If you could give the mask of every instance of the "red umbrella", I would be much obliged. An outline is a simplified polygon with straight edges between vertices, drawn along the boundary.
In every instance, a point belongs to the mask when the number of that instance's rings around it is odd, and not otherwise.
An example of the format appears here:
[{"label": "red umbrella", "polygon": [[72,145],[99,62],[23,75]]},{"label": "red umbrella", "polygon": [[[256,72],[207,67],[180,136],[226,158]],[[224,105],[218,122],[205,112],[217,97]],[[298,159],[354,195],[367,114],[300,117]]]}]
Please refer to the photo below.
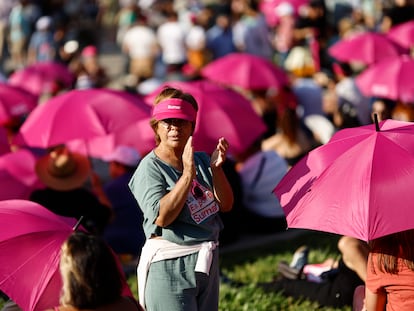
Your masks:
[{"label": "red umbrella", "polygon": [[126,126],[150,116],[151,107],[147,105],[141,97],[122,91],[107,89],[89,89],[85,90],[72,90],[52,98],[43,104],[35,108],[22,125],[18,134],[15,140],[17,144],[24,144],[35,147],[40,147],[44,148],[66,143],[72,140],[81,139],[85,141],[98,137],[112,134]]},{"label": "red umbrella", "polygon": [[414,20],[412,20],[401,24],[399,24],[391,28],[386,34],[388,37],[402,46],[408,49],[410,49],[414,44]]},{"label": "red umbrella", "polygon": [[414,71],[414,59],[413,59],[407,55],[404,55],[399,57],[387,59],[371,66],[358,75],[355,80],[356,84],[363,94],[367,96],[388,98],[395,100],[399,99],[406,103],[414,103],[414,80],[411,78]]},{"label": "red umbrella", "polygon": [[194,146],[196,150],[201,150],[210,153],[215,149],[219,138],[224,137],[229,141],[230,147],[230,152],[234,154],[239,154],[245,151],[257,139],[265,132],[266,128],[261,118],[256,114],[248,100],[235,91],[223,87],[207,80],[189,82],[175,81],[165,82],[156,90],[145,98],[149,103],[153,103],[155,97],[166,85],[178,88],[193,95],[199,104],[199,109],[194,136]]},{"label": "red umbrella", "polygon": [[285,71],[267,59],[248,53],[231,53],[211,62],[204,67],[200,72],[203,77],[215,82],[231,87],[238,87],[251,90],[258,90],[272,88],[277,88],[288,84],[288,77]]},{"label": "red umbrella", "polygon": [[362,32],[347,38],[340,40],[334,44],[328,49],[328,53],[337,60],[345,62],[360,62],[367,65],[372,64],[384,59],[391,57],[395,57],[404,53],[408,52],[391,40],[384,34],[373,32]]},{"label": "red umbrella", "polygon": [[283,178],[274,190],[286,215],[288,226],[294,228],[302,228],[329,232],[355,237],[366,241],[397,232],[414,228],[414,210],[409,202],[414,202],[414,193],[412,186],[414,179],[414,123],[388,119],[379,124],[345,129],[337,132],[328,143],[313,150],[293,167]]},{"label": "red umbrella", "polygon": [[0,124],[3,124],[13,120],[16,118],[23,117],[29,114],[37,105],[38,97],[22,88],[5,83],[0,83]]},{"label": "red umbrella", "polygon": [[36,160],[36,157],[28,150],[21,149],[14,152],[10,152],[1,156],[0,159],[0,201],[12,199],[28,199],[33,190],[44,186],[37,176],[34,169]]},{"label": "red umbrella", "polygon": [[39,96],[44,92],[49,91],[58,86],[61,88],[70,88],[74,80],[74,74],[63,64],[55,62],[39,62],[18,70],[11,74],[8,80],[11,85],[19,86],[32,93]]},{"label": "red umbrella", "polygon": [[[25,311],[43,311],[59,304],[59,300],[62,284],[59,267],[61,245],[73,231],[76,225],[73,219],[56,215],[37,203],[25,200],[7,200],[0,202],[0,225],[2,229],[0,233],[0,289],[5,293]],[[132,296],[126,281],[124,282],[124,295]]]}]

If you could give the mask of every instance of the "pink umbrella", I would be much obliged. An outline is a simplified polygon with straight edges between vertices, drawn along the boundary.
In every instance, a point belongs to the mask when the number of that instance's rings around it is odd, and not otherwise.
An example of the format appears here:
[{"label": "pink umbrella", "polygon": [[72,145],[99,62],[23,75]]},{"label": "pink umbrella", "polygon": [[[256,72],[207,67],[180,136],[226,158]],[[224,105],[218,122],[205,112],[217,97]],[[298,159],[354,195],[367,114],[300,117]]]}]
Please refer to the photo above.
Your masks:
[{"label": "pink umbrella", "polygon": [[346,129],[337,132],[328,143],[313,150],[289,171],[274,190],[286,215],[288,226],[294,228],[302,228],[323,231],[351,236],[367,241],[386,235],[405,230],[414,228],[414,210],[410,204],[414,199],[412,185],[414,178],[414,123],[399,121],[389,119],[378,124]]},{"label": "pink umbrella", "polygon": [[204,67],[201,71],[201,75],[205,78],[227,86],[244,88],[245,89],[256,90],[272,88],[278,88],[288,83],[288,77],[284,70],[278,67],[277,65],[266,59],[249,53],[231,53],[211,62]]},{"label": "pink umbrella", "polygon": [[10,152],[11,150],[7,131],[4,127],[0,127],[0,155],[2,155]]},{"label": "pink umbrella", "polygon": [[0,124],[4,124],[17,118],[23,117],[29,114],[37,105],[38,97],[20,87],[11,85],[6,83],[0,83]]},{"label": "pink umbrella", "polygon": [[12,199],[28,199],[33,190],[44,186],[38,178],[34,170],[36,158],[30,151],[22,149],[5,154],[0,157],[0,201]]},{"label": "pink umbrella", "polygon": [[[74,219],[56,215],[37,203],[25,200],[7,200],[0,202],[0,225],[2,229],[0,233],[0,289],[5,293],[25,311],[42,311],[58,305],[62,284],[59,268],[61,246],[77,226]],[[124,283],[124,295],[133,297],[130,290],[122,275]]]},{"label": "pink umbrella", "polygon": [[154,132],[150,125],[150,117],[132,123],[121,130],[120,130],[115,133],[100,137],[90,139],[86,142],[81,140],[70,141],[67,145],[70,150],[79,152],[97,158],[102,158],[113,151],[117,146],[121,145],[134,147],[142,156],[146,154],[155,147],[155,143]]},{"label": "pink umbrella", "polygon": [[290,3],[293,7],[295,11],[295,14],[299,14],[298,13],[301,7],[307,5],[309,2],[309,0],[263,0],[259,2],[259,9],[264,15],[269,26],[273,27],[277,25],[279,19],[276,12],[276,9],[278,5],[284,2]]},{"label": "pink umbrella", "polygon": [[28,117],[21,127],[16,139],[16,143],[36,147],[44,148],[66,143],[72,140],[81,139],[85,141],[101,136],[112,134],[126,126],[150,116],[151,107],[147,105],[141,97],[122,91],[107,89],[89,89],[85,90],[72,90],[52,98],[42,105],[36,107]]},{"label": "pink umbrella", "polygon": [[59,305],[59,298],[61,287],[61,277],[58,269],[60,254],[60,248],[65,239],[72,233],[75,223],[72,219],[59,216],[34,202],[23,200],[0,201],[0,225],[2,229],[0,235],[0,289],[12,299],[25,311],[39,311]]},{"label": "pink umbrella", "polygon": [[399,99],[406,103],[414,103],[414,80],[412,79],[412,75],[414,68],[414,59],[413,59],[407,55],[403,55],[395,58],[386,59],[365,69],[362,73],[357,76],[355,80],[358,87],[365,96],[389,98],[395,100]]},{"label": "pink umbrella", "polygon": [[265,132],[266,128],[262,120],[254,111],[249,101],[235,91],[223,87],[207,80],[187,82],[177,81],[171,81],[164,83],[156,90],[145,98],[149,103],[153,103],[154,98],[159,91],[167,85],[178,88],[193,95],[199,104],[199,109],[194,136],[194,146],[196,150],[201,150],[210,153],[214,150],[220,137],[224,137],[229,141],[231,154],[239,154],[245,151],[257,139]]},{"label": "pink umbrella", "polygon": [[18,86],[38,96],[39,96],[46,91],[50,91],[57,86],[60,88],[70,88],[74,80],[74,74],[63,64],[55,62],[39,62],[16,71],[9,77],[8,81],[11,85]]},{"label": "pink umbrella", "polygon": [[391,28],[386,34],[388,37],[402,46],[408,49],[410,49],[414,44],[414,20],[413,20],[397,25]]},{"label": "pink umbrella", "polygon": [[384,59],[391,57],[395,57],[408,51],[389,39],[385,34],[373,32],[362,32],[345,39],[340,40],[334,44],[328,49],[328,53],[337,60],[345,62],[360,62],[367,65],[372,64]]}]

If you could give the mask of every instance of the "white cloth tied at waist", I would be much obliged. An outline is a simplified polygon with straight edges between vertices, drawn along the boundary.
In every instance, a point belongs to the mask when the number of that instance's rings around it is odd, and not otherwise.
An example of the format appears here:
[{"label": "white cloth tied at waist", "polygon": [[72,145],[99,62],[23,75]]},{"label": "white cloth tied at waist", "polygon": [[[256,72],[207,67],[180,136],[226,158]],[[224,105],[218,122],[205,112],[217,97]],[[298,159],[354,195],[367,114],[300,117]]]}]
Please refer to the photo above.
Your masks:
[{"label": "white cloth tied at waist", "polygon": [[210,241],[192,245],[181,245],[162,239],[148,239],[142,249],[137,271],[139,303],[145,311],[145,289],[148,271],[151,263],[164,260],[177,258],[198,252],[198,256],[195,268],[195,272],[201,272],[209,275],[209,273],[213,257],[213,250],[217,247],[218,243],[213,241]]}]

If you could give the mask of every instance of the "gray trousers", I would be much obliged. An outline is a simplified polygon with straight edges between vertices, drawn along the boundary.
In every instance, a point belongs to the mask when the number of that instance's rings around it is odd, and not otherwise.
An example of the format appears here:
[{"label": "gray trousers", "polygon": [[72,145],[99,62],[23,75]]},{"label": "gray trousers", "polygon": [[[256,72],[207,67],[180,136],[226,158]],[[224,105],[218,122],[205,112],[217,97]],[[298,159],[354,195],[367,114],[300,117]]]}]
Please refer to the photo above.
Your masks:
[{"label": "gray trousers", "polygon": [[213,259],[209,275],[194,271],[198,253],[192,254],[175,259],[170,259],[152,263],[149,270],[148,275],[145,292],[146,311],[217,311],[219,298],[219,272],[218,249],[215,249]]}]

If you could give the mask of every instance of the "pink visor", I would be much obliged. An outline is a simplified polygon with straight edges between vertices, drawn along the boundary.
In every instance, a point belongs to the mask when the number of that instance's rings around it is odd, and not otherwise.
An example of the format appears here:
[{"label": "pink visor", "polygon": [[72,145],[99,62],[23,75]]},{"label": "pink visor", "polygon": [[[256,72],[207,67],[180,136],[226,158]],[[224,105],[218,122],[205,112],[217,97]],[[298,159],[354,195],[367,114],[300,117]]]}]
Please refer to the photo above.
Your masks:
[{"label": "pink visor", "polygon": [[181,119],[193,122],[196,120],[196,116],[197,112],[192,105],[188,102],[184,100],[177,98],[170,98],[163,100],[159,103],[153,108],[152,116],[157,120],[171,119],[175,118],[176,119]]}]

